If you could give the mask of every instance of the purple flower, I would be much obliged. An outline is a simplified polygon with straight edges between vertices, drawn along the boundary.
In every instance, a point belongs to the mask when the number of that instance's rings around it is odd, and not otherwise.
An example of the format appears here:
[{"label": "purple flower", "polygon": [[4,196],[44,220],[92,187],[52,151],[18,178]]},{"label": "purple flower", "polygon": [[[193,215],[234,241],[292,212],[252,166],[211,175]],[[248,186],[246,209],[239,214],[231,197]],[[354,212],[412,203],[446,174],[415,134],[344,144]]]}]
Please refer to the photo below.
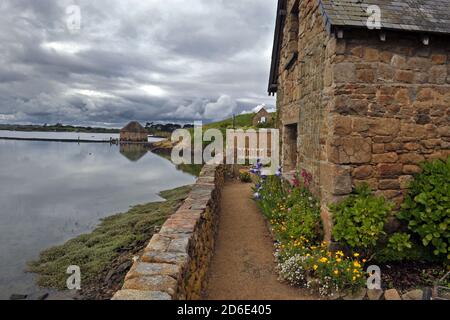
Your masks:
[{"label": "purple flower", "polygon": [[260,199],[260,195],[257,191],[254,195],[254,199],[259,200]]},{"label": "purple flower", "polygon": [[280,168],[275,172],[275,174],[277,177],[281,177],[282,176],[282,172]]}]

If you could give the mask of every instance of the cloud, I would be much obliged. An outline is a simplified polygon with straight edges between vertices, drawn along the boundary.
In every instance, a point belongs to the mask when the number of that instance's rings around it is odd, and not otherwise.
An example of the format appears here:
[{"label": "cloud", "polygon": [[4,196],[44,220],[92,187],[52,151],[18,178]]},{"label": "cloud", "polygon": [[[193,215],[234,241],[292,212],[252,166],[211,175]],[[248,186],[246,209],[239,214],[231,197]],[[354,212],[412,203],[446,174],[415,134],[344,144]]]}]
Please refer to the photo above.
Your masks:
[{"label": "cloud", "polygon": [[[276,102],[266,94],[276,7],[274,1],[246,0],[211,1],[207,0],[145,0],[98,0],[94,1],[84,0],[3,0],[0,5],[0,44],[0,122],[57,122],[85,124],[108,123],[121,125],[131,119],[143,121],[188,121],[201,119],[207,121],[225,118],[263,103],[270,107]],[[81,31],[72,34],[66,27],[66,7],[75,3],[81,8]]]},{"label": "cloud", "polygon": [[266,110],[267,111],[271,113],[276,112],[276,108],[268,106],[265,104],[261,104],[249,110],[245,110],[240,113],[243,114],[258,113],[261,109],[265,108]]},{"label": "cloud", "polygon": [[212,120],[218,120],[227,118],[232,116],[237,106],[236,102],[227,95],[223,95],[215,102],[211,102],[206,104],[204,114],[204,118]]}]

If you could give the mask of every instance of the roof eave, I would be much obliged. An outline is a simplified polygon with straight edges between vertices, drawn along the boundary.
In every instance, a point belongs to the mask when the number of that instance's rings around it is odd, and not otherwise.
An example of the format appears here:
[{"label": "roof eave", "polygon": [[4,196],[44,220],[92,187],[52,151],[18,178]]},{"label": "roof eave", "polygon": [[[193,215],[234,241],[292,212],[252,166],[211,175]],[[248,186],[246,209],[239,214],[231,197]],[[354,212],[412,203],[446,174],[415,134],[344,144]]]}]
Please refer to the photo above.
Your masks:
[{"label": "roof eave", "polygon": [[278,0],[277,13],[275,30],[273,48],[269,80],[268,91],[269,95],[273,95],[277,92],[278,82],[278,68],[280,59],[280,55],[282,38],[282,33],[284,25],[286,5],[286,0]]}]

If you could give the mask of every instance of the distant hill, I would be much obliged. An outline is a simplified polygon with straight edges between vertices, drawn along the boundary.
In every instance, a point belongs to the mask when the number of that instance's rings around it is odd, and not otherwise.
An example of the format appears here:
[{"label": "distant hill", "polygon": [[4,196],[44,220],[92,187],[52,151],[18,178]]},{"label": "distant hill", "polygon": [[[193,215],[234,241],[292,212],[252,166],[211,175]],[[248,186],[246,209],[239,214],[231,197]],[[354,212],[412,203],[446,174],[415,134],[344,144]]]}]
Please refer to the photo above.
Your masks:
[{"label": "distant hill", "polygon": [[[235,120],[235,124],[236,128],[251,127],[252,125],[254,115],[255,116],[254,112],[249,114],[236,115]],[[233,120],[234,119],[230,118],[228,119],[204,125],[203,126],[204,129],[216,128],[217,129],[225,129],[232,128],[233,124]]]}]

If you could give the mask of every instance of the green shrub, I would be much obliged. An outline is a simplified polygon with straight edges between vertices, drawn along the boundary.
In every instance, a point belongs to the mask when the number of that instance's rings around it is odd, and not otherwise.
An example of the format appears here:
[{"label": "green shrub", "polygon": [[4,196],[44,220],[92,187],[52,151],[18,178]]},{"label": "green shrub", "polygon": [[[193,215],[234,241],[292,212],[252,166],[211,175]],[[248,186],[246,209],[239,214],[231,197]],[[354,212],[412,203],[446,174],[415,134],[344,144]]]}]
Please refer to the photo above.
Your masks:
[{"label": "green shrub", "polygon": [[372,252],[381,236],[386,234],[383,230],[389,213],[393,208],[393,204],[387,201],[382,197],[377,197],[371,194],[370,188],[366,185],[362,185],[355,190],[355,194],[351,195],[341,202],[330,207],[331,212],[333,213],[334,221],[333,235],[335,240],[347,246],[353,250],[362,250],[368,252]]},{"label": "green shrub", "polygon": [[248,183],[252,182],[252,181],[250,173],[246,172],[240,172],[239,177],[240,181],[244,183]]},{"label": "green shrub", "polygon": [[258,193],[258,202],[263,212],[272,225],[275,236],[279,241],[289,241],[292,239],[297,239],[304,238],[313,243],[320,243],[322,236],[322,224],[319,203],[306,187],[300,186],[286,186],[279,177],[271,176],[261,180],[255,191]]},{"label": "green shrub", "polygon": [[449,229],[450,221],[450,156],[446,161],[436,160],[422,164],[423,173],[417,175],[412,182],[407,196],[398,217],[407,223],[409,230],[419,235],[424,246],[430,246],[433,250],[434,255],[444,257],[450,258],[450,251],[449,247],[450,239],[450,233]]},{"label": "green shrub", "polygon": [[404,251],[412,248],[411,235],[404,233],[394,233],[389,239],[387,246],[388,249],[397,252],[402,252]]},{"label": "green shrub", "polygon": [[382,263],[391,262],[419,261],[438,262],[440,261],[431,253],[429,249],[424,246],[413,239],[411,239],[411,235],[406,233],[395,233],[389,238],[388,243],[378,249],[376,253],[375,260]]},{"label": "green shrub", "polygon": [[388,261],[392,262],[408,260],[412,257],[411,253],[411,249],[413,249],[413,244],[411,241],[411,235],[404,233],[396,233],[391,235],[385,247],[381,249],[377,255],[377,261],[384,262]]},{"label": "green shrub", "polygon": [[311,193],[305,188],[298,187],[290,189],[286,197],[285,206],[288,208],[286,214],[286,225],[287,231],[284,238],[292,238],[299,239],[301,236],[313,243],[320,243],[323,235],[323,230],[319,203]]}]

